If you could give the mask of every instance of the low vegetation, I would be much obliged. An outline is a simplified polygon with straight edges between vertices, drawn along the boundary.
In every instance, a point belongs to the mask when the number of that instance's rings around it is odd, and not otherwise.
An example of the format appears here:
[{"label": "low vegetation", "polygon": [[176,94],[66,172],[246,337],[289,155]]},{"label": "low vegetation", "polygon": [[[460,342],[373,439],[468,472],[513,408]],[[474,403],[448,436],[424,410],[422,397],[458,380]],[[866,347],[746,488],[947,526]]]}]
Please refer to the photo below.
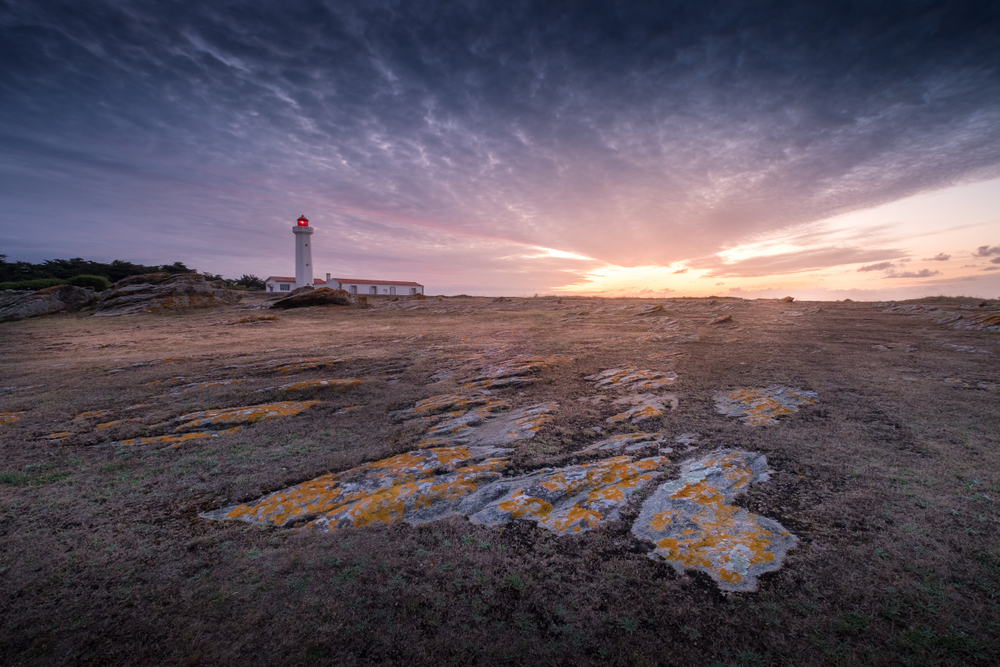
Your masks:
[{"label": "low vegetation", "polygon": [[[0,324],[0,413],[18,414],[0,428],[0,654],[6,664],[667,665],[992,665],[1000,663],[1000,410],[1000,334],[985,330],[956,330],[934,321],[949,314],[998,312],[1000,302],[934,301],[937,311],[885,312],[887,304],[684,299],[660,300],[427,298],[372,301],[371,308],[317,307],[258,317],[237,309],[265,300],[251,293],[238,305],[180,313],[109,318],[73,313]],[[526,382],[486,390],[515,410],[548,401],[559,405],[533,438],[514,443],[507,476],[609,457],[589,447],[613,434],[659,432],[670,446],[663,476],[633,495],[618,517],[582,534],[559,536],[525,519],[490,527],[456,516],[416,526],[395,523],[322,531],[204,519],[200,515],[418,448],[427,427],[389,415],[444,393],[483,396],[468,383],[520,355],[567,360],[530,371]],[[702,572],[677,573],[630,531],[644,501],[687,460],[724,447],[766,455],[771,479],[751,485],[733,504],[784,525],[798,540],[778,570],[761,575],[757,592],[725,593]],[[141,440],[175,432],[185,415],[267,403],[276,387],[297,383],[296,401],[318,401],[294,415],[245,424],[239,430],[172,443]],[[609,422],[625,389],[596,388],[593,377],[610,369],[636,369],[666,379],[677,404],[640,423]],[[790,387],[816,395],[761,426],[718,411],[718,393],[776,387]],[[358,379],[335,392],[317,380]]]}]

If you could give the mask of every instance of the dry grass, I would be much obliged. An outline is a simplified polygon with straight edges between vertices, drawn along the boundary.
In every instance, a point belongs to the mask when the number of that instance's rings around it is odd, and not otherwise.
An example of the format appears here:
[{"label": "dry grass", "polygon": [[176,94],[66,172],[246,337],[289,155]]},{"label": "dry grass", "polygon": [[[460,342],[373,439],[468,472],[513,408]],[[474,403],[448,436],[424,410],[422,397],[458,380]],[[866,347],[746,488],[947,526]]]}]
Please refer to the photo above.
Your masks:
[{"label": "dry grass", "polygon": [[[0,427],[0,653],[5,664],[440,664],[991,665],[1000,662],[1000,554],[997,531],[1000,478],[1000,390],[950,386],[944,378],[1000,383],[1000,335],[944,329],[926,315],[885,314],[873,304],[681,299],[668,301],[432,298],[420,301],[374,302],[368,310],[335,307],[290,311],[257,326],[214,326],[238,322],[246,313],[229,307],[171,315],[101,318],[71,314],[0,325],[2,386],[46,386],[0,394],[0,412],[25,412],[19,420]],[[544,370],[535,384],[496,392],[517,407],[556,399],[556,419],[515,450],[514,468],[521,471],[597,458],[579,451],[603,437],[591,429],[619,410],[610,402],[580,402],[598,393],[584,377],[613,367],[676,371],[679,407],[637,429],[700,434],[699,452],[671,454],[673,462],[720,446],[765,453],[775,474],[736,503],[778,521],[802,539],[779,572],[763,575],[759,592],[725,596],[702,574],[679,575],[644,556],[649,549],[628,532],[640,501],[631,503],[620,519],[579,537],[557,537],[522,521],[498,531],[455,519],[420,526],[374,526],[321,534],[203,521],[198,512],[245,501],[298,482],[412,449],[422,433],[392,421],[387,414],[429,396],[454,391],[480,366],[521,355],[574,357],[574,362]],[[258,389],[302,380],[350,377],[364,380],[356,389],[297,394],[321,404],[293,417],[254,424],[232,435],[186,443],[177,448],[108,446],[113,441],[163,432],[161,425],[187,412],[268,402]],[[817,391],[820,400],[768,427],[752,427],[714,412],[714,391],[775,385]],[[285,378],[267,369],[218,367],[341,357],[351,361]],[[251,382],[174,394],[152,380],[249,377]],[[989,354],[965,354],[934,341],[984,348]],[[934,306],[957,311],[966,301],[934,299]],[[638,317],[635,313],[659,302],[665,310]],[[73,419],[83,412],[108,410],[101,417]],[[873,344],[910,345],[879,352]],[[707,324],[727,313],[733,322]],[[65,441],[44,438],[70,431]]]}]

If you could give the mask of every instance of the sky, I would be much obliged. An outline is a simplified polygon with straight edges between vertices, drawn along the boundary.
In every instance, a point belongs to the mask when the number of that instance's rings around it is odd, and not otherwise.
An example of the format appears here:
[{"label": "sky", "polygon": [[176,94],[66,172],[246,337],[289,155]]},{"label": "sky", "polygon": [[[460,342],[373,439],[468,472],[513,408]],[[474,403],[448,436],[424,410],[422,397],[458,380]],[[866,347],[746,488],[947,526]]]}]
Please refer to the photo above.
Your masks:
[{"label": "sky", "polygon": [[897,299],[941,294],[1000,297],[1000,4],[993,2],[669,2],[493,1],[237,2],[0,0],[0,254],[22,261],[77,257],[155,264],[178,262],[227,277],[294,275],[294,220],[303,213],[311,220],[316,276],[418,281],[429,294],[771,297]]}]

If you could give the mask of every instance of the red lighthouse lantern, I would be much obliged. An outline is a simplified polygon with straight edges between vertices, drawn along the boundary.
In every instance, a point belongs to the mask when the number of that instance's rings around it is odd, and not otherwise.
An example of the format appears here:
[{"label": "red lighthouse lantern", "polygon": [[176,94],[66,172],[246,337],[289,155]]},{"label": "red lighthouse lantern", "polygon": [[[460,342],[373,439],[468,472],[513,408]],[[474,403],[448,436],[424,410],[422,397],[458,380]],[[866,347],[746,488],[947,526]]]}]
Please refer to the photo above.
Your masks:
[{"label": "red lighthouse lantern", "polygon": [[307,218],[303,215],[297,219],[297,223],[299,227],[300,226],[307,227],[309,222]]}]

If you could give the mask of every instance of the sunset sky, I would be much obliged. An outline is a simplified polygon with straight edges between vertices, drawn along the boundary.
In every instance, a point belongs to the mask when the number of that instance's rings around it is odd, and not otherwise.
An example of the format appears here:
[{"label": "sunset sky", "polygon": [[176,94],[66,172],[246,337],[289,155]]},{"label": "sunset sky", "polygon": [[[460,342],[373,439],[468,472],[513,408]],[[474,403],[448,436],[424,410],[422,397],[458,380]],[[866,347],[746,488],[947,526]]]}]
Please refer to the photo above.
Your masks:
[{"label": "sunset sky", "polygon": [[584,294],[650,296],[718,295],[877,299],[944,294],[1000,297],[1000,3],[986,2],[492,2],[133,2],[0,0],[0,252],[15,260],[80,257],[157,264],[177,261],[228,277],[294,275],[293,221],[302,213],[312,221],[316,275],[419,281],[430,294]]}]

